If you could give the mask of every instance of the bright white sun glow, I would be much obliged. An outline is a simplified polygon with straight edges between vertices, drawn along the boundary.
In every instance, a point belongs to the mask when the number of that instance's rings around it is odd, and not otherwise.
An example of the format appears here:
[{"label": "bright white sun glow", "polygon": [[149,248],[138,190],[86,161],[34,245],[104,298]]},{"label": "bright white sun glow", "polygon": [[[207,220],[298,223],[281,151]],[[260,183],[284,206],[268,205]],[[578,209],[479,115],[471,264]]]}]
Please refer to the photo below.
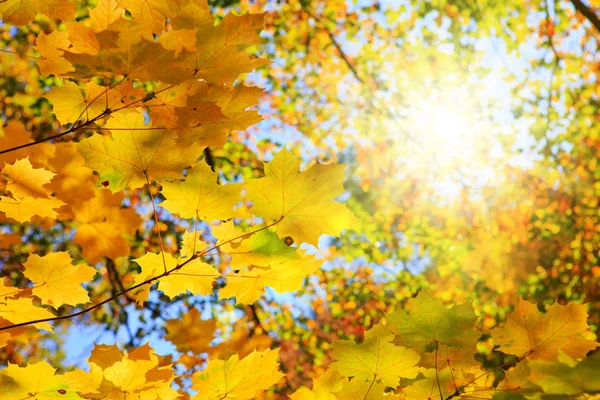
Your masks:
[{"label": "bright white sun glow", "polygon": [[498,142],[493,132],[490,118],[482,109],[481,100],[458,87],[451,90],[438,90],[425,97],[415,94],[413,103],[402,109],[402,119],[387,121],[385,125],[391,148],[398,162],[402,164],[402,175],[413,175],[441,184],[451,181],[462,181],[465,177],[492,180],[495,160],[498,155]]}]

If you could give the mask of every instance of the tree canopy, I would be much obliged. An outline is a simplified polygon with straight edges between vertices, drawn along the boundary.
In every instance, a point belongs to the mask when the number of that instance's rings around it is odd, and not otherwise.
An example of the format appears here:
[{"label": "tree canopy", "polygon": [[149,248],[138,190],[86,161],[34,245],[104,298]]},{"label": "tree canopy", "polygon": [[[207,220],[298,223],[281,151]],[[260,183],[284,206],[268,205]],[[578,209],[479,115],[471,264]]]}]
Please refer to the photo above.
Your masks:
[{"label": "tree canopy", "polygon": [[600,42],[600,2],[593,0],[385,0],[0,0],[0,399],[88,399],[141,400],[200,399],[384,400],[389,399],[592,399],[600,396],[600,207],[599,50]]}]

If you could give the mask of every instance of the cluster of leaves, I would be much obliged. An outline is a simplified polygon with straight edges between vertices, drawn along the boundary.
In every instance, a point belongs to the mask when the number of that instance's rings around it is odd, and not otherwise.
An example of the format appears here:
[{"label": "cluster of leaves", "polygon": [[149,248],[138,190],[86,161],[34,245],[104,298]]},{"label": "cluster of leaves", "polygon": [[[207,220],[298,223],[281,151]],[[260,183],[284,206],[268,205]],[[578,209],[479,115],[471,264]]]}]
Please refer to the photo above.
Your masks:
[{"label": "cluster of leaves", "polygon": [[[257,397],[312,399],[590,398],[600,391],[595,371],[600,367],[593,334],[588,328],[585,301],[592,301],[592,322],[598,325],[598,168],[599,134],[590,124],[596,112],[596,69],[590,59],[561,46],[571,28],[581,33],[586,55],[594,52],[596,37],[586,27],[579,7],[549,10],[549,2],[530,2],[530,13],[548,12],[541,25],[532,30],[523,5],[510,2],[414,2],[409,11],[379,6],[350,7],[347,2],[252,2],[241,7],[257,11],[268,6],[279,12],[266,15],[266,33],[276,44],[265,51],[278,65],[265,69],[270,86],[267,109],[311,138],[322,158],[334,158],[338,149],[351,164],[352,178],[345,184],[359,221],[337,199],[344,191],[344,166],[318,163],[301,170],[301,161],[285,148],[264,165],[258,160],[269,156],[243,144],[250,134],[235,135],[261,120],[255,106],[264,90],[244,84],[244,75],[268,63],[256,56],[264,15],[213,12],[204,0],[114,0],[64,1],[0,0],[2,54],[0,74],[3,127],[0,140],[2,251],[0,294],[0,357],[7,367],[0,372],[0,398],[176,399],[186,397],[241,400]],[[534,135],[542,145],[542,162],[530,170],[508,166],[501,172],[505,185],[484,188],[474,197],[467,187],[455,202],[443,200],[426,184],[429,171],[398,163],[398,154],[386,152],[391,140],[379,121],[400,116],[381,99],[391,97],[403,108],[442,69],[457,83],[485,73],[471,70],[477,55],[469,39],[498,32],[513,52],[517,42],[536,34],[552,56],[532,62],[537,72],[553,71],[548,91],[539,80],[530,79],[536,101],[524,100],[515,112],[535,117]],[[128,310],[154,322],[180,354],[177,359],[157,355],[148,345],[135,346],[151,329],[130,332],[129,351],[96,343],[86,368],[63,372],[59,354],[44,348],[45,341],[80,317],[116,330],[129,326]],[[336,262],[338,254],[350,260],[361,256],[374,263],[409,262],[426,255],[434,267],[421,276],[402,272],[384,284],[375,282],[370,268],[318,271],[324,259]],[[301,289],[310,297],[315,315],[297,314],[264,299],[265,286],[283,292]],[[317,245],[321,234],[337,235],[350,226],[357,232],[335,242],[323,260],[304,248]],[[553,138],[545,134],[565,122],[553,106],[561,102],[578,117]],[[419,21],[433,15],[451,39],[422,27]],[[395,88],[373,72],[395,73],[399,53],[403,62]],[[504,312],[517,301],[517,290],[542,300],[538,307],[521,299],[506,319]],[[347,55],[344,41],[364,37],[358,56]],[[436,53],[435,46],[454,43],[456,57]],[[184,305],[179,316],[168,320],[166,306]],[[213,319],[207,319],[197,308],[201,304],[213,306]],[[548,111],[539,116],[537,102],[545,94]],[[303,285],[305,276],[320,274],[319,283]],[[369,139],[353,141],[354,133],[367,130]],[[441,300],[470,301],[447,308]],[[398,180],[397,168],[415,171]],[[573,71],[585,71],[584,78],[573,78]],[[415,43],[414,30],[426,32]]]},{"label": "cluster of leaves", "polygon": [[[208,146],[223,147],[231,130],[243,130],[261,119],[255,110],[247,109],[256,103],[262,90],[237,82],[238,76],[267,62],[246,53],[246,48],[258,42],[263,14],[227,15],[217,22],[204,1],[161,2],[101,0],[93,4],[58,1],[8,1],[0,3],[2,21],[25,30],[36,25],[39,29],[33,48],[5,50],[7,60],[27,60],[52,86],[41,95],[48,101],[56,121],[48,132],[38,131],[34,141],[16,113],[2,131],[3,185],[0,206],[6,231],[2,240],[19,244],[19,233],[29,226],[43,231],[57,226],[72,234],[72,243],[55,241],[41,252],[28,252],[21,270],[14,273],[3,267],[3,275],[10,279],[0,283],[0,347],[11,347],[36,337],[38,330],[53,331],[51,322],[66,320],[98,310],[127,296],[142,308],[156,289],[167,299],[187,295],[212,295],[217,287],[219,299],[235,298],[238,305],[254,303],[268,286],[282,292],[300,289],[303,278],[320,266],[315,258],[292,243],[317,245],[320,234],[337,235],[352,224],[352,214],[336,199],[343,191],[344,167],[316,164],[300,172],[300,161],[283,149],[264,168],[264,176],[244,182],[219,183],[220,176],[210,168]],[[53,396],[102,398],[129,394],[144,398],[176,398],[180,395],[171,386],[173,370],[146,345],[124,355],[116,347],[97,347],[90,357],[90,372],[77,371],[55,377],[55,368],[43,361],[20,368],[13,364],[3,371],[2,397],[15,398]],[[212,391],[200,382],[218,381],[223,368],[234,370],[235,379],[250,386],[236,388],[251,397],[258,387],[265,389],[281,378],[267,369],[269,381],[256,371],[256,362],[273,365],[278,352],[262,352],[239,360],[238,355],[213,360],[198,379],[199,398],[214,398]],[[133,234],[143,230],[144,211],[134,205],[145,190],[149,192],[157,244],[137,243],[132,253]],[[162,232],[155,194],[163,200],[159,206],[170,213],[162,218],[190,225],[170,251]],[[107,293],[106,285],[116,279],[121,289]],[[199,223],[208,228],[206,233],[198,229]],[[256,376],[251,380],[243,371]]]},{"label": "cluster of leaves", "polygon": [[[484,399],[529,399],[557,395],[584,399],[600,391],[596,374],[600,361],[598,353],[586,358],[587,353],[600,345],[589,331],[586,305],[553,305],[544,314],[532,303],[521,301],[501,326],[486,334],[474,328],[477,317],[471,304],[447,306],[428,292],[422,291],[402,310],[395,312],[367,331],[361,344],[348,340],[340,340],[333,343],[334,362],[327,371],[314,378],[312,388],[302,387],[291,395],[292,399],[371,400],[392,398],[423,399],[477,398]],[[34,398],[49,398],[58,394],[67,398],[105,398],[175,399],[181,396],[171,385],[176,378],[170,359],[158,356],[147,344],[124,355],[116,346],[96,345],[88,360],[90,367],[88,372],[77,369],[60,375],[47,362],[31,363],[24,367],[10,365],[0,375],[3,385],[0,392],[9,399]],[[273,387],[284,375],[279,372],[278,351],[267,349],[210,360],[204,369],[192,375],[192,388],[198,392],[196,399],[252,399],[261,391]],[[194,345],[184,336],[170,339],[179,345]],[[501,365],[485,365],[493,359],[493,353],[501,354]],[[186,321],[186,325],[207,331],[207,320],[199,326]]]}]

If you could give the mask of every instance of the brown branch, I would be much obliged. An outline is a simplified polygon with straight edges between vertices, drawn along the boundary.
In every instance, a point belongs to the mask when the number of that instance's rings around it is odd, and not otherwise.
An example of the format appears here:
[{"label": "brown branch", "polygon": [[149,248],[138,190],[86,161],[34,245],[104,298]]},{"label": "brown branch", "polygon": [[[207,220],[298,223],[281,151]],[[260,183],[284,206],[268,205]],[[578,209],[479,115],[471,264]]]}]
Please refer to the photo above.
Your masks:
[{"label": "brown branch", "polygon": [[217,249],[226,244],[231,242],[254,234],[267,229],[275,225],[283,220],[284,216],[281,216],[280,218],[271,223],[260,228],[216,244],[200,253],[194,255],[187,260],[172,269],[161,274],[150,278],[142,282],[120,292],[104,300],[89,307],[74,313],[61,316],[40,319],[24,322],[2,327],[0,327],[0,331],[2,331],[24,326],[46,322],[49,322],[68,319],[82,315],[94,310],[134,290],[154,282],[174,272],[179,270],[192,261],[205,255],[211,251]]},{"label": "brown branch", "polygon": [[584,4],[581,0],[571,0],[571,2],[577,11],[578,11],[595,27],[598,32],[600,32],[600,20],[593,10],[589,7]]},{"label": "brown branch", "polygon": [[464,384],[458,388],[452,393],[447,397],[443,400],[449,400],[458,396],[462,394],[465,388],[472,384],[478,380],[488,375],[496,370],[513,365],[514,364],[515,366],[520,362],[530,356],[534,352],[531,350],[521,356],[515,358],[515,359],[497,366],[473,378],[468,382]]},{"label": "brown branch", "polygon": [[13,51],[5,49],[0,49],[0,52],[8,53],[30,58],[35,59],[42,59],[42,57],[33,56],[22,53],[16,52],[18,51]]},{"label": "brown branch", "polygon": [[341,58],[352,73],[357,81],[361,83],[361,84],[365,84],[365,81],[360,77],[356,68],[350,60],[347,55],[343,50],[341,46],[329,28],[315,15],[308,9],[303,9],[307,14],[317,22],[321,23],[321,24],[326,31],[330,40],[334,46],[337,50]]},{"label": "brown branch", "polygon": [[110,110],[106,110],[100,114],[96,117],[91,120],[89,120],[82,124],[73,126],[67,130],[61,133],[41,139],[28,143],[0,151],[0,155],[4,154],[25,148],[56,139],[64,136],[74,132],[80,129],[90,125],[99,119],[110,114],[111,112]]},{"label": "brown branch", "polygon": [[[175,85],[172,85],[153,93],[152,96],[145,96],[144,98],[136,100],[128,104],[115,109],[107,109],[97,116],[79,125],[75,125],[64,132],[42,139],[0,151],[0,155],[32,146],[41,143],[57,139],[74,132],[82,128],[89,126],[98,120],[113,113],[129,107],[140,102],[147,101],[155,95],[173,87]],[[97,96],[100,97],[104,92]],[[118,81],[115,85],[119,83]],[[122,82],[124,79],[119,82]]]}]

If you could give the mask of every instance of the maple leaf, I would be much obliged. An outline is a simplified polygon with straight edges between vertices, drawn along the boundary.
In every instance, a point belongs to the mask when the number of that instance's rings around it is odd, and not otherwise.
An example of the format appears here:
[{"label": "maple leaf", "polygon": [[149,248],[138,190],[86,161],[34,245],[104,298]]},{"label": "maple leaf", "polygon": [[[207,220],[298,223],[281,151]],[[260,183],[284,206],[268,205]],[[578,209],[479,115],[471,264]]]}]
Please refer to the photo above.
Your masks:
[{"label": "maple leaf", "polygon": [[79,392],[86,394],[86,398],[96,398],[119,399],[124,397],[135,399],[155,399],[174,400],[180,396],[171,386],[174,376],[170,365],[166,365],[161,357],[156,355],[150,345],[146,344],[135,349],[127,354],[123,354],[116,346],[96,345],[89,359],[90,371],[86,373],[82,371],[68,374],[66,378],[71,387],[76,387]]},{"label": "maple leaf", "polygon": [[164,30],[167,19],[175,15],[179,8],[180,1],[176,0],[118,0],[119,6],[128,10],[136,23],[144,27],[149,31],[156,34],[160,34]]},{"label": "maple leaf", "polygon": [[251,180],[247,182],[248,199],[253,203],[252,212],[259,217],[269,220],[281,219],[276,228],[280,237],[290,236],[298,243],[306,242],[317,246],[321,234],[339,235],[342,230],[350,227],[352,214],[343,204],[333,201],[337,197],[343,193],[344,165],[326,165],[316,164],[304,172],[299,172],[300,161],[295,158],[289,150],[284,149],[275,155],[272,161],[265,165],[265,178]]},{"label": "maple leaf", "polygon": [[92,82],[88,82],[84,86],[80,86],[70,81],[66,81],[61,87],[54,87],[45,97],[53,103],[53,111],[57,119],[61,124],[74,123],[83,118],[89,121],[111,108],[120,103],[121,99],[120,93],[112,89],[100,86]]},{"label": "maple leaf", "polygon": [[[34,305],[31,298],[24,298],[12,299],[8,298],[2,299],[0,297],[0,317],[15,324],[54,317],[54,315],[45,309]],[[47,322],[42,322],[33,324],[34,327],[47,330],[52,332],[52,326]]]},{"label": "maple leaf", "polygon": [[202,152],[202,148],[195,146],[181,147],[176,145],[174,136],[163,129],[155,129],[151,126],[144,125],[144,118],[141,112],[123,112],[113,115],[107,124],[112,134],[112,138],[106,136],[96,135],[81,141],[78,145],[79,150],[86,161],[86,165],[100,173],[101,180],[110,182],[108,188],[113,192],[117,192],[126,188],[138,188],[153,180],[174,179],[182,176],[183,169],[194,164]]},{"label": "maple leaf", "polygon": [[[28,158],[31,163],[34,167],[44,167],[48,159],[54,155],[54,146],[48,143],[40,143],[33,147],[19,149],[0,155],[0,164],[2,167],[6,163],[10,164],[20,159]],[[6,127],[0,127],[1,140],[0,141],[0,150],[5,151],[34,141],[30,138],[31,132],[27,131],[22,123],[12,120]]]},{"label": "maple leaf", "polygon": [[227,281],[225,288],[219,290],[219,299],[235,297],[237,304],[253,304],[264,292],[267,285],[280,293],[299,290],[302,286],[304,278],[319,268],[319,264],[309,257],[297,260],[293,260],[277,264],[273,264],[267,269],[254,268],[250,271],[243,270],[237,273],[233,273],[226,275]]},{"label": "maple leaf", "polygon": [[270,348],[273,343],[273,341],[271,337],[265,334],[257,334],[244,329],[235,329],[231,334],[231,338],[212,347],[208,350],[209,358],[227,359],[234,354],[238,354],[239,358],[243,358],[250,354],[255,350],[260,352]]},{"label": "maple leaf", "polygon": [[68,34],[68,38],[71,44],[68,50],[70,53],[81,54],[88,54],[93,56],[99,53],[100,45],[92,29],[85,25],[74,21],[64,23]]},{"label": "maple leaf", "polygon": [[[497,388],[492,388],[494,392],[503,392],[521,396],[530,395],[539,391],[539,387],[530,381],[528,377],[531,371],[528,362],[519,362],[516,366],[505,372],[505,379],[499,384]],[[480,388],[473,389],[482,394],[484,391]]]},{"label": "maple leaf", "polygon": [[186,107],[188,96],[194,89],[196,85],[191,82],[185,82],[176,86],[162,84],[154,89],[154,97],[144,104],[149,107],[149,111],[153,124],[158,126],[163,125],[168,128],[173,127],[176,123],[178,118],[175,111],[180,108]]},{"label": "maple leaf", "polygon": [[365,337],[363,342],[359,344],[350,340],[340,340],[333,343],[333,356],[337,362],[332,363],[332,368],[340,372],[341,376],[352,377],[358,381],[375,381],[380,380],[386,386],[397,387],[400,378],[416,378],[418,371],[416,365],[421,357],[413,350],[390,343],[394,335],[384,326],[380,323],[364,333]]},{"label": "maple leaf", "polygon": [[23,222],[30,221],[32,217],[37,216],[52,218],[56,218],[58,214],[53,210],[66,204],[65,203],[55,198],[41,198],[25,197],[16,199],[0,196],[0,212],[5,213],[7,217],[12,218],[19,222]]},{"label": "maple leaf", "polygon": [[206,243],[201,238],[202,231],[196,231],[190,232],[186,230],[186,231],[183,235],[180,252],[181,258],[188,258],[199,252],[203,251],[206,247]]},{"label": "maple leaf", "polygon": [[238,183],[223,185],[217,184],[218,174],[212,170],[205,162],[199,162],[189,171],[184,182],[163,183],[161,192],[166,200],[159,205],[172,213],[177,214],[182,218],[196,218],[208,221],[229,219],[234,216],[232,208],[241,200],[240,195],[244,184]]},{"label": "maple leaf", "polygon": [[53,75],[59,76],[73,71],[74,67],[64,56],[66,51],[71,45],[68,36],[68,32],[56,30],[47,35],[43,32],[38,35],[35,48],[42,57],[36,61],[41,73],[46,76]]},{"label": "maple leaf", "polygon": [[[286,261],[296,260],[300,258],[296,248],[286,246],[280,238],[274,233],[267,230],[263,230],[246,238],[239,243],[230,244],[226,244],[220,247],[221,252],[230,255],[232,259],[229,264],[233,268],[241,268],[251,266],[267,267],[274,264],[279,264]],[[235,236],[242,236],[243,232],[239,231]]]},{"label": "maple leaf", "polygon": [[406,396],[407,399],[416,400],[428,400],[441,398],[444,399],[448,398],[455,389],[448,386],[453,382],[452,372],[449,367],[438,371],[430,369],[423,371],[422,379],[419,379],[408,386],[403,388],[402,391]]},{"label": "maple leaf", "polygon": [[123,19],[112,24],[109,29],[95,34],[101,49],[97,55],[66,53],[63,58],[69,65],[75,68],[75,75],[85,79],[101,73],[105,74],[127,76],[130,80],[151,81],[160,81],[164,83],[178,84],[190,78],[180,63],[183,55],[177,59],[172,51],[166,51],[161,44],[153,40],[141,39],[140,36],[143,32],[138,25],[129,20]]},{"label": "maple leaf", "polygon": [[[197,31],[198,45],[197,51],[186,58],[185,63],[189,76],[194,76],[207,82],[215,84],[233,83],[241,73],[249,72],[258,67],[268,64],[268,60],[252,56],[242,49],[260,43],[260,37],[259,33],[263,26],[264,14],[247,14],[240,16],[236,16],[230,13],[226,15],[216,27],[207,23],[208,16],[204,13],[196,13],[192,19],[194,24],[180,27],[188,29],[198,27]],[[181,19],[174,18],[174,26],[180,26]],[[187,9],[183,9],[182,13],[187,13]],[[189,21],[186,15],[183,19]]]},{"label": "maple leaf", "polygon": [[492,335],[495,344],[500,345],[500,350],[506,353],[514,354],[521,358],[526,357],[531,360],[539,359],[553,361],[558,360],[559,350],[573,358],[584,358],[587,353],[599,346],[596,341],[584,339],[582,335],[589,332],[589,327],[587,323],[587,304],[573,304],[561,305],[555,302],[544,315],[539,311],[536,305],[521,299],[513,312],[509,314],[503,326],[492,329]]},{"label": "maple leaf", "polygon": [[121,256],[129,255],[130,247],[126,235],[134,233],[142,220],[135,210],[120,208],[124,197],[123,193],[112,194],[108,189],[99,188],[93,191],[94,197],[88,200],[72,206],[74,219],[81,224],[77,228],[74,238],[75,243],[81,246],[83,255],[90,263],[96,263],[104,256],[114,259]]},{"label": "maple leaf", "polygon": [[116,0],[99,0],[97,3],[95,8],[89,10],[89,19],[92,30],[97,33],[106,30],[110,25],[119,20],[125,15],[125,10],[119,7]]},{"label": "maple leaf", "polygon": [[243,400],[252,399],[259,390],[266,390],[277,383],[284,375],[279,371],[277,362],[278,350],[266,350],[262,352],[253,352],[241,360],[238,355],[233,355],[226,360],[210,360],[205,370],[194,373],[192,388],[200,392],[192,399],[199,400],[225,400],[230,399]]},{"label": "maple leaf", "polygon": [[5,0],[0,3],[0,16],[3,22],[19,26],[25,25],[35,18],[38,14],[42,14],[51,18],[64,19],[62,20],[70,19],[75,16],[76,7],[70,0]]},{"label": "maple leaf", "polygon": [[437,298],[427,291],[421,290],[416,298],[411,299],[405,310],[399,310],[391,314],[387,318],[390,330],[396,334],[395,343],[404,346],[417,350],[423,357],[423,365],[430,368],[436,365],[439,370],[448,367],[468,367],[473,364],[477,341],[481,335],[473,329],[477,318],[471,304],[463,304],[455,305],[450,308],[445,307],[441,300]]},{"label": "maple leaf", "polygon": [[49,183],[55,175],[55,174],[43,168],[34,169],[27,157],[16,161],[14,164],[6,164],[2,170],[2,174],[7,180],[6,185],[6,189],[10,191],[14,196],[22,197],[45,198],[49,197],[43,186]]},{"label": "maple leaf", "polygon": [[177,123],[175,127],[178,133],[179,142],[190,143],[200,143],[207,146],[223,146],[227,140],[227,134],[234,130],[241,131],[261,121],[261,117],[256,110],[247,110],[257,103],[263,91],[259,88],[246,86],[242,84],[236,86],[232,89],[222,86],[216,87],[203,82],[198,82],[188,93],[186,106],[173,109],[173,117]]},{"label": "maple leaf", "polygon": [[[64,142],[53,145],[54,153],[53,157],[49,158],[46,164],[48,169],[56,174],[50,183],[44,186],[50,193],[56,193],[56,197],[60,200],[72,206],[81,202],[85,202],[94,196],[94,190],[98,177],[94,175],[93,171],[85,166],[85,160],[80,155],[74,142]],[[61,216],[65,217],[66,210],[61,208]],[[73,216],[69,215],[65,218],[69,219]]]},{"label": "maple leaf", "polygon": [[333,393],[339,392],[345,384],[345,379],[341,378],[338,372],[330,369],[317,378],[313,378],[313,385],[312,390],[305,387],[300,388],[290,396],[290,400],[336,400],[337,396]]},{"label": "maple leaf", "polygon": [[572,363],[551,362],[543,360],[528,360],[527,364],[529,373],[528,377],[530,381],[539,386],[548,394],[576,396],[585,393],[600,393],[600,381],[598,378],[598,371],[600,371],[600,353],[596,353],[584,359],[578,363]]},{"label": "maple leaf", "polygon": [[196,48],[196,44],[197,38],[195,29],[183,29],[179,30],[174,30],[163,33],[159,38],[158,42],[167,50],[174,52],[175,57],[178,57],[184,49],[190,52],[194,52]]},{"label": "maple leaf", "polygon": [[335,393],[335,399],[340,400],[389,400],[400,399],[400,396],[393,394],[386,394],[384,391],[386,387],[384,384],[366,381],[360,381],[354,378],[353,380],[344,382],[341,390]]},{"label": "maple leaf", "polygon": [[159,289],[168,296],[172,297],[189,292],[195,295],[207,295],[212,294],[212,286],[215,279],[221,276],[211,265],[204,263],[197,259],[190,261],[183,267],[177,270],[173,270],[178,266],[178,260],[168,253],[159,254],[147,253],[143,256],[133,260],[142,267],[141,273],[135,277],[135,284],[138,284],[152,277],[160,275],[164,272],[165,265],[170,274],[159,279]]},{"label": "maple leaf", "polygon": [[14,384],[6,394],[10,400],[23,399],[47,400],[59,398],[68,400],[81,399],[78,395],[69,388],[64,376],[55,374],[56,369],[50,365],[47,361],[42,361],[37,363],[30,363],[24,367],[9,363],[6,369],[0,371],[0,374],[12,378]]},{"label": "maple leaf", "polygon": [[185,353],[190,350],[195,354],[199,354],[208,350],[213,339],[216,328],[216,320],[212,319],[206,320],[201,320],[201,314],[196,308],[192,308],[189,312],[185,313],[182,318],[172,319],[168,320],[166,324],[167,333],[165,338],[175,344],[178,351]]},{"label": "maple leaf", "polygon": [[57,252],[48,254],[42,257],[32,253],[24,264],[25,268],[24,275],[34,283],[32,294],[38,297],[42,300],[42,304],[49,304],[56,308],[65,304],[74,305],[81,304],[89,302],[89,296],[87,291],[80,284],[90,281],[96,273],[95,269],[86,265],[73,265],[71,258],[67,252]]}]

